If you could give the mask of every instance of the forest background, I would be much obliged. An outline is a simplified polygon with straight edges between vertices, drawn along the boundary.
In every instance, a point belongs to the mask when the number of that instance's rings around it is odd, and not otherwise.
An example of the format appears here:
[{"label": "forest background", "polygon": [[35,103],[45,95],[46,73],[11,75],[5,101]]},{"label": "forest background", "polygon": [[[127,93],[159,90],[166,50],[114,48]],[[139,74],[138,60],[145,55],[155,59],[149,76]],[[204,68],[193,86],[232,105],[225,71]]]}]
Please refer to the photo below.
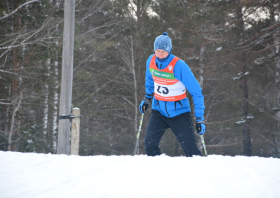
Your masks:
[{"label": "forest background", "polygon": [[[145,94],[145,77],[146,59],[153,53],[153,44],[155,37],[167,31],[173,42],[172,53],[185,61],[190,67],[202,87],[205,98],[205,116],[207,128],[205,138],[208,154],[258,156],[279,158],[280,134],[280,6],[279,0],[76,0],[75,25],[74,72],[72,106],[81,109],[80,155],[131,155],[134,149],[140,116],[138,106]],[[64,0],[1,0],[0,5],[0,150],[11,151],[45,153],[56,153],[57,141],[58,111],[62,58]],[[160,144],[162,152],[170,156],[185,155],[171,131],[167,130]],[[150,110],[145,114],[140,139],[140,153],[145,154],[143,142],[145,129],[150,115]],[[202,148],[198,137],[198,146]]]}]

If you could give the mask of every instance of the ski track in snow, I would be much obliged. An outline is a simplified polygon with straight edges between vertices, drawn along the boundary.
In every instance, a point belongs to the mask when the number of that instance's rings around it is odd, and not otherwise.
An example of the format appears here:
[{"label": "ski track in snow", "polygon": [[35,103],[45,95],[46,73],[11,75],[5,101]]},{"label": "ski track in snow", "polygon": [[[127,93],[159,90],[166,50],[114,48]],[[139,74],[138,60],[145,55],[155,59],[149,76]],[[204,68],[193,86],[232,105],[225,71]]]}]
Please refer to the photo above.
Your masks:
[{"label": "ski track in snow", "polygon": [[134,156],[73,156],[29,153],[9,152],[0,151],[0,198],[72,198],[80,197],[109,198],[212,198],[280,198],[279,188],[280,182],[280,159],[270,158],[235,156],[237,157],[214,155],[206,157],[194,156],[193,158],[179,157],[171,157],[164,155],[153,157],[148,157],[144,155]]}]

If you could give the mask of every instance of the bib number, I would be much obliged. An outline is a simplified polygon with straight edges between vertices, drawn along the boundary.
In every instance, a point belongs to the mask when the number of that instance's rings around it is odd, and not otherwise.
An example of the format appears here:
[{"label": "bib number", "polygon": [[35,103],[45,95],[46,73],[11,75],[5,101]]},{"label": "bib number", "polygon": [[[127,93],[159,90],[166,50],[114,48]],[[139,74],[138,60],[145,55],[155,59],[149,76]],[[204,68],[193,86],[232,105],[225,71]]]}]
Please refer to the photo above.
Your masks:
[{"label": "bib number", "polygon": [[168,88],[167,87],[163,87],[159,85],[156,86],[158,86],[157,91],[159,94],[168,94],[169,92]]}]

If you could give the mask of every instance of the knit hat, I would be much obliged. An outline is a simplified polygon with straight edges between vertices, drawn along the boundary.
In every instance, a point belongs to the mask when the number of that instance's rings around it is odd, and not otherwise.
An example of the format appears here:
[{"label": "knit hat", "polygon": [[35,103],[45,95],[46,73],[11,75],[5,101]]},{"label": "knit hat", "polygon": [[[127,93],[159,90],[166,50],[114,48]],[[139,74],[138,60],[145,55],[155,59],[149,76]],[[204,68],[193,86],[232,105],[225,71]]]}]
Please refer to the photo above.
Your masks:
[{"label": "knit hat", "polygon": [[172,47],[172,42],[170,38],[169,36],[168,38],[168,33],[166,32],[164,32],[163,35],[161,35],[157,37],[156,38],[154,44],[154,51],[158,49],[161,49],[167,51],[169,53],[171,53]]}]

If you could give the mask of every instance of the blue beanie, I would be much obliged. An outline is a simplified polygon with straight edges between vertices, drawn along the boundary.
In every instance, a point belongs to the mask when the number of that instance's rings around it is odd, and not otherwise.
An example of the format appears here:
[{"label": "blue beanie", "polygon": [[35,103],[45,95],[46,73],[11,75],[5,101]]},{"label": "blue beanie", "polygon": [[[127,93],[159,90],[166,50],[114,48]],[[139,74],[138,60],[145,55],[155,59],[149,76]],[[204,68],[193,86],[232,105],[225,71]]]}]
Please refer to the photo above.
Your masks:
[{"label": "blue beanie", "polygon": [[156,38],[154,44],[154,51],[158,49],[161,49],[167,51],[169,53],[171,53],[172,47],[172,42],[170,38],[169,36],[168,38],[168,33],[166,32],[164,32],[163,35],[161,35],[157,37]]}]

